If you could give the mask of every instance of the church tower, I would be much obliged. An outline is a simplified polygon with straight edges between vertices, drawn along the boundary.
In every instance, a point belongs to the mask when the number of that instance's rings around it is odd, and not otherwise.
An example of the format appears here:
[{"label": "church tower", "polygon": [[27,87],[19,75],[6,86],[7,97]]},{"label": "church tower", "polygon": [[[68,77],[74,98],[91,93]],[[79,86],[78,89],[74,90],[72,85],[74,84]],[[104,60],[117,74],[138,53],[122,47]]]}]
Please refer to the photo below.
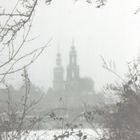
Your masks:
[{"label": "church tower", "polygon": [[64,71],[63,67],[61,63],[61,56],[59,52],[57,54],[56,63],[56,67],[54,68],[53,83],[53,89],[56,91],[60,91],[64,90]]},{"label": "church tower", "polygon": [[67,82],[74,81],[78,80],[79,78],[79,65],[77,63],[77,52],[76,52],[74,44],[73,44],[70,51],[69,56],[69,64],[67,68]]}]

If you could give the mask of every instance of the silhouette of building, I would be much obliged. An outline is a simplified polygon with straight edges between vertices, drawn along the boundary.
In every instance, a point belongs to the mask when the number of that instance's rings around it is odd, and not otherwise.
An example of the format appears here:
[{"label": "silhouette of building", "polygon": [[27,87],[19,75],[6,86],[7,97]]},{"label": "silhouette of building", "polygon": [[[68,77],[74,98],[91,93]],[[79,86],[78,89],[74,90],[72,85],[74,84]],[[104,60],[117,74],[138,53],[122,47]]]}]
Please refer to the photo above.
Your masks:
[{"label": "silhouette of building", "polygon": [[65,70],[62,64],[62,61],[60,52],[57,53],[56,60],[56,65],[53,70],[53,87],[51,88],[49,88],[47,96],[48,102],[48,107],[52,108],[49,106],[57,107],[61,105],[66,107],[66,106],[70,108],[77,108],[81,107],[84,102],[89,102],[87,103],[92,104],[93,102],[94,87],[94,83],[92,79],[88,77],[81,77],[80,74],[80,68],[77,61],[77,52],[75,47],[73,43],[72,45],[69,54],[69,61],[68,65],[66,69],[66,76],[64,76],[64,70]]},{"label": "silhouette of building", "polygon": [[57,53],[56,64],[53,71],[54,71],[53,76],[53,86],[52,90],[55,92],[58,92],[59,95],[59,92],[82,92],[80,93],[81,95],[84,91],[87,95],[87,92],[93,92],[94,88],[94,84],[92,79],[90,78],[81,78],[79,73],[80,71],[79,64],[78,66],[77,59],[77,53],[74,44],[73,44],[69,53],[69,63],[66,70],[66,78],[64,78],[64,69],[62,65],[61,59],[61,55],[60,52]]},{"label": "silhouette of building", "polygon": [[54,69],[53,82],[53,89],[56,91],[60,91],[64,90],[65,83],[64,82],[64,71],[63,67],[61,63],[61,56],[59,52],[57,54],[56,65]]},{"label": "silhouette of building", "polygon": [[67,68],[67,72],[66,85],[67,90],[78,90],[78,85],[80,80],[79,71],[79,65],[77,63],[77,55],[74,45],[71,47],[71,50],[69,54],[69,64]]},{"label": "silhouette of building", "polygon": [[74,45],[73,47],[72,45],[71,50],[69,54],[69,64],[67,68],[67,81],[69,82],[73,81],[71,82],[78,80],[79,80],[79,67],[77,63],[77,55]]}]

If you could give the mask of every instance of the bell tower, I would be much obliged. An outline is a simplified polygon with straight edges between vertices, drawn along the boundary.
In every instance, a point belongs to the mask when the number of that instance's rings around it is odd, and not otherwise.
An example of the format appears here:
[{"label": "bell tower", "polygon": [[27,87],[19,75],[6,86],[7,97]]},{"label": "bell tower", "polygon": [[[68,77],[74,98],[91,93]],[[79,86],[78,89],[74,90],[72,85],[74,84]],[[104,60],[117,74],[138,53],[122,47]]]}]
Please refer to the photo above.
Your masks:
[{"label": "bell tower", "polygon": [[74,44],[73,43],[69,54],[69,64],[67,68],[67,81],[69,82],[70,81],[74,81],[79,79],[79,65],[77,65],[77,52],[76,52]]},{"label": "bell tower", "polygon": [[57,54],[56,63],[56,65],[54,69],[53,82],[53,88],[55,91],[59,91],[64,90],[64,71],[63,67],[61,63],[61,55],[59,51]]}]

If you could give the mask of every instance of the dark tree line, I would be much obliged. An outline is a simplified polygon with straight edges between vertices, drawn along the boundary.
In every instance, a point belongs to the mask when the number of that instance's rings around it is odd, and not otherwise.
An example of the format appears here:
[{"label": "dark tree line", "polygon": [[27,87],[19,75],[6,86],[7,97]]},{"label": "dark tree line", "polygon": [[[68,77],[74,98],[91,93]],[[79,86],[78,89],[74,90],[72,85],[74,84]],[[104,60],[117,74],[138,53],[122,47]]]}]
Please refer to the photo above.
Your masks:
[{"label": "dark tree line", "polygon": [[[106,93],[111,92],[115,96],[119,98],[119,100],[115,102],[117,103],[110,105],[104,107],[106,108],[97,108],[96,113],[100,115],[104,118],[102,123],[101,125],[103,129],[102,128],[102,133],[100,136],[100,140],[139,140],[140,138],[140,64],[139,60],[136,60],[131,62],[128,65],[128,73],[124,80],[121,76],[121,82],[116,84],[112,84],[108,86],[105,92]],[[108,70],[114,73],[118,76],[110,66],[104,61],[104,67]]]}]

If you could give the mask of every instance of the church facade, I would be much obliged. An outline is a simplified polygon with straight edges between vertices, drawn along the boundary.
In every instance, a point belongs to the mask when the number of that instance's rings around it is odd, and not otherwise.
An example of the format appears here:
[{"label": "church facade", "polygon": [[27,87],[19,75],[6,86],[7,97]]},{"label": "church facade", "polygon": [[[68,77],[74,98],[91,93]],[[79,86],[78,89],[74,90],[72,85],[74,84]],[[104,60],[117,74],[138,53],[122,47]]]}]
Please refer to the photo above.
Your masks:
[{"label": "church facade", "polygon": [[[60,52],[57,53],[56,60],[56,65],[53,70],[53,86],[48,91],[47,97],[48,101],[48,105],[50,101],[50,104],[52,104],[47,106],[52,106],[53,103],[53,107],[57,107],[60,106],[60,102],[63,101],[63,106],[67,106],[69,108],[77,108],[81,107],[84,102],[88,102],[88,103],[92,104],[93,100],[94,88],[94,83],[92,79],[88,77],[81,77],[80,74],[80,66],[78,65],[77,58],[77,53],[76,49],[74,45],[72,45],[70,49],[69,56],[69,61],[66,69],[65,67],[65,70],[62,64],[62,60]],[[65,75],[64,77],[64,73],[65,71]]]},{"label": "church facade", "polygon": [[64,69],[62,65],[61,56],[61,55],[58,51],[56,61],[56,65],[53,72],[53,91],[60,92],[60,91],[79,92],[93,92],[94,88],[94,84],[91,78],[86,78],[88,77],[81,78],[79,72],[80,74],[80,68],[77,62],[77,53],[74,45],[73,44],[69,53],[69,63],[66,70],[66,77],[64,77]]}]

